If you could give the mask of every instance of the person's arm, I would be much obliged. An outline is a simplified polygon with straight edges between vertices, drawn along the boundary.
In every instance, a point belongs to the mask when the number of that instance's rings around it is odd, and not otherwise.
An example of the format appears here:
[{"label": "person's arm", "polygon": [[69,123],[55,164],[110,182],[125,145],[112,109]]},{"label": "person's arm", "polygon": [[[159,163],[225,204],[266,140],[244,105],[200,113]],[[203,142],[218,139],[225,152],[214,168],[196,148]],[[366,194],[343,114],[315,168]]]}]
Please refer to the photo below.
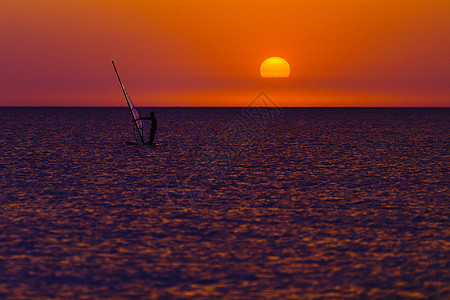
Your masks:
[{"label": "person's arm", "polygon": [[137,119],[135,120],[149,120],[152,118],[150,117],[141,117]]}]

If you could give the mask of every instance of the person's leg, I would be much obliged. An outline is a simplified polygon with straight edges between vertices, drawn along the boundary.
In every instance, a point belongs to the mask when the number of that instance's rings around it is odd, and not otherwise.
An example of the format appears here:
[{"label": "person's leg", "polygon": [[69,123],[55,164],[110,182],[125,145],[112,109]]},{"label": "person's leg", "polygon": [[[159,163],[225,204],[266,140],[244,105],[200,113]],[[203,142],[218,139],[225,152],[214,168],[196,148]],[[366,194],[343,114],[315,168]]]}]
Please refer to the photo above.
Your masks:
[{"label": "person's leg", "polygon": [[150,137],[149,144],[153,144],[153,143],[155,136],[155,130],[151,130],[150,133]]}]

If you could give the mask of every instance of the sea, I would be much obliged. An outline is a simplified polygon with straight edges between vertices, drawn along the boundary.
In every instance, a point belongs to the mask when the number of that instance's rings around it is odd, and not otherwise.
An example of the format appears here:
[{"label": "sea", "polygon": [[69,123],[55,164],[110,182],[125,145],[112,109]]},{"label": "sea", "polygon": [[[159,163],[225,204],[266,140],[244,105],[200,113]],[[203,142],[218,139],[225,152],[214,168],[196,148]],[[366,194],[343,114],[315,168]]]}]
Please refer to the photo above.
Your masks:
[{"label": "sea", "polygon": [[[174,107],[139,108],[140,116],[149,116],[153,110],[158,121],[155,145],[126,145],[126,141],[140,141],[128,107],[0,107],[0,298],[5,299],[408,299],[450,299],[449,156],[449,108],[288,108],[256,106],[238,108],[196,108]],[[144,121],[144,142],[148,139],[150,126]]]}]

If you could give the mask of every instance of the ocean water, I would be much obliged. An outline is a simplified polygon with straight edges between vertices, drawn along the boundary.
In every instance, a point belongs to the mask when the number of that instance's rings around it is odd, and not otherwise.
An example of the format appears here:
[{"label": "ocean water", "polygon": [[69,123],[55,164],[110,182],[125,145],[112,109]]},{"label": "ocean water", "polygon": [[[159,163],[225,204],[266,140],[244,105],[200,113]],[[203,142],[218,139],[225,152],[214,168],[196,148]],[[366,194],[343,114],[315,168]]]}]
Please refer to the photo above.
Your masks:
[{"label": "ocean water", "polygon": [[[378,299],[417,298],[449,299],[450,295],[449,165],[449,109],[293,108],[154,108],[158,120],[157,147],[124,145],[125,141],[135,139],[129,110],[125,108],[0,108],[0,298],[214,298],[246,299],[273,298],[335,299],[340,298]],[[151,109],[143,108],[140,115],[149,115]]]}]

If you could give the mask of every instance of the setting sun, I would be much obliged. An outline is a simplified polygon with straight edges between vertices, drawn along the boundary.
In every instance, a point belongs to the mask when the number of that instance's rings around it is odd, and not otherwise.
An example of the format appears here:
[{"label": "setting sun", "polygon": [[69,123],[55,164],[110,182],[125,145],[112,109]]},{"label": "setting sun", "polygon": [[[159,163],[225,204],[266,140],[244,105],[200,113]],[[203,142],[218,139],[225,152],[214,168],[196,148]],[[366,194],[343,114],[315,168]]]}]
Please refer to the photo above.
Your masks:
[{"label": "setting sun", "polygon": [[284,59],[280,57],[272,57],[265,59],[262,63],[260,67],[260,73],[262,78],[288,78],[290,74],[290,67],[287,61]]}]

